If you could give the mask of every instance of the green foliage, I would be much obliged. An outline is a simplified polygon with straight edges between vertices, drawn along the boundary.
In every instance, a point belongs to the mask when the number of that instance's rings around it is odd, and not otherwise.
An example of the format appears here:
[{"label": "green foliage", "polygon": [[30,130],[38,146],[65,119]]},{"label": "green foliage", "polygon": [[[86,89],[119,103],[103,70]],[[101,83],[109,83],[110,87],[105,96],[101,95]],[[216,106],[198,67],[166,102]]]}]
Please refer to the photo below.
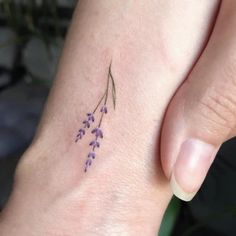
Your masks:
[{"label": "green foliage", "polygon": [[[61,44],[57,45],[65,35],[70,18],[71,15],[64,16],[64,10],[69,10],[59,7],[57,0],[11,0],[2,0],[0,3],[0,25],[4,27],[10,28],[14,33],[12,37],[5,42],[1,42],[0,48],[9,46],[14,45],[18,51],[15,55],[18,55],[18,64],[23,64],[23,56],[28,44],[33,40],[37,39],[44,44],[44,47],[48,54],[48,57],[46,61],[50,62],[51,58],[51,51],[52,47],[56,47],[60,48]],[[26,66],[27,73],[32,80],[31,82],[43,82],[42,78],[37,78],[37,75]],[[59,10],[61,10],[61,16],[59,16]],[[37,58],[37,55],[33,57]],[[31,55],[34,53],[32,51]],[[26,52],[29,53],[29,50]],[[72,10],[68,12],[72,12]]]},{"label": "green foliage", "polygon": [[180,200],[174,197],[173,197],[164,215],[159,233],[159,236],[171,236],[171,234],[175,225],[177,219],[180,211]]},{"label": "green foliage", "polygon": [[[0,14],[1,18],[5,20],[7,25],[13,29],[18,34],[25,36],[26,38],[33,35],[35,36],[48,38],[57,36],[60,34],[59,25],[59,20],[57,8],[57,1],[53,0],[49,1],[43,0],[41,4],[37,4],[37,0],[23,0],[19,1],[13,0],[3,0],[0,4]],[[51,28],[48,27],[50,24]]]}]

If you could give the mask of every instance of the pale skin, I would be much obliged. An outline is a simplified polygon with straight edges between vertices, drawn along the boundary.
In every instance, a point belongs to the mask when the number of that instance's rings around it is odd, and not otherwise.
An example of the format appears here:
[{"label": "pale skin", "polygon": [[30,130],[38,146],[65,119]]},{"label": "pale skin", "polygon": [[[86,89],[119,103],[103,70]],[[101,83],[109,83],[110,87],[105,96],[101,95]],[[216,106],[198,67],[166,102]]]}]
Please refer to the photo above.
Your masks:
[{"label": "pale skin", "polygon": [[[8,203],[1,216],[0,235],[4,236],[79,235],[156,235],[159,229],[163,214],[172,196],[169,180],[169,164],[163,164],[165,175],[160,164],[160,140],[163,121],[165,113],[172,97],[191,70],[205,46],[213,25],[220,1],[181,1],[151,0],[139,1],[81,0],[76,10],[60,62],[55,80],[35,139],[24,155],[16,171],[14,190]],[[109,111],[103,122],[104,138],[96,158],[86,174],[83,171],[90,140],[85,138],[81,143],[75,144],[74,139],[77,131],[87,112],[92,110],[103,93],[106,86],[107,70],[112,59],[112,73],[115,79],[117,91],[117,105],[114,111],[112,107],[112,99],[108,101]]]}]

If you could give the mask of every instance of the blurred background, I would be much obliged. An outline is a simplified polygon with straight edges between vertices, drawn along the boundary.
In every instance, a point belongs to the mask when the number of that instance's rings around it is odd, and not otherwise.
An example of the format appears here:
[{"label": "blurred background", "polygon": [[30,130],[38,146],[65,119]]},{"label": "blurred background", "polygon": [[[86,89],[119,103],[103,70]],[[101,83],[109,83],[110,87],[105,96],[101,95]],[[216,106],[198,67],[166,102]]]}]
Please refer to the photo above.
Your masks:
[{"label": "blurred background", "polygon": [[[0,211],[8,199],[11,190],[15,168],[20,157],[31,141],[51,85],[60,53],[76,2],[76,0],[0,0]],[[189,235],[212,236],[236,236],[236,139],[232,139],[223,145],[200,191],[191,203],[185,203],[173,197],[163,220],[159,236],[185,236]]]}]

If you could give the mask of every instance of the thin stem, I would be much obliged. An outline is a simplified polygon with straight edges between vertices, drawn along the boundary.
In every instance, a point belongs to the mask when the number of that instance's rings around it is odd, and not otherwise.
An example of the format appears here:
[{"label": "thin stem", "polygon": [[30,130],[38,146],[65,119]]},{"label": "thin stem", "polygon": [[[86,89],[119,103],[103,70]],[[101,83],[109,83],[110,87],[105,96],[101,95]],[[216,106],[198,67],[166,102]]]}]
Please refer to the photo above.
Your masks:
[{"label": "thin stem", "polygon": [[[109,72],[108,73],[107,81],[106,94],[104,104],[105,105],[106,105],[108,97],[109,86],[110,78]],[[111,64],[109,67],[109,71],[110,71],[110,68]]]},{"label": "thin stem", "polygon": [[108,76],[107,80],[107,84],[105,92],[99,101],[99,102],[95,108],[93,112],[93,114],[96,112],[99,106],[104,98],[105,97],[104,105],[106,105],[108,97],[109,84],[110,76],[111,65],[110,63]]},{"label": "thin stem", "polygon": [[[105,94],[104,106],[106,106],[108,98],[109,88],[109,86],[110,82],[109,84],[110,80],[110,69],[111,65],[110,63],[109,70],[107,80],[107,84]],[[103,112],[100,119],[98,127],[100,128],[101,127],[102,119],[103,121],[104,112]]]},{"label": "thin stem", "polygon": [[109,72],[109,77],[111,78],[112,86],[112,95],[114,110],[116,106],[116,90],[114,78],[111,71],[111,65],[110,63]]},{"label": "thin stem", "polygon": [[99,123],[98,127],[100,128],[101,126],[102,121],[104,114],[105,113],[102,113]]},{"label": "thin stem", "polygon": [[99,101],[99,102],[95,108],[93,112],[93,115],[95,113],[102,101],[106,95],[106,92],[105,92]]}]

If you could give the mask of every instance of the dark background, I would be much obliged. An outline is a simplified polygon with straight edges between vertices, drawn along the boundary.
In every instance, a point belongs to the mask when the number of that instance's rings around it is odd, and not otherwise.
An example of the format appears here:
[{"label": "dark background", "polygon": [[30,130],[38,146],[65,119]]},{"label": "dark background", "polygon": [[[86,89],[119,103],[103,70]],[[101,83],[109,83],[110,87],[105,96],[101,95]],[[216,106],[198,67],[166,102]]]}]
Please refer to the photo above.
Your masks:
[{"label": "dark background", "polygon": [[[2,0],[0,3],[0,209],[2,209],[7,200],[11,190],[13,180],[13,176],[16,165],[20,157],[31,141],[41,114],[55,71],[58,59],[71,18],[76,0],[37,0]],[[215,235],[232,236],[236,235],[236,139],[232,139],[223,145],[201,189],[192,202],[188,203],[184,203],[175,198],[171,202],[163,220],[160,236],[166,236],[199,235],[204,236]]]}]

